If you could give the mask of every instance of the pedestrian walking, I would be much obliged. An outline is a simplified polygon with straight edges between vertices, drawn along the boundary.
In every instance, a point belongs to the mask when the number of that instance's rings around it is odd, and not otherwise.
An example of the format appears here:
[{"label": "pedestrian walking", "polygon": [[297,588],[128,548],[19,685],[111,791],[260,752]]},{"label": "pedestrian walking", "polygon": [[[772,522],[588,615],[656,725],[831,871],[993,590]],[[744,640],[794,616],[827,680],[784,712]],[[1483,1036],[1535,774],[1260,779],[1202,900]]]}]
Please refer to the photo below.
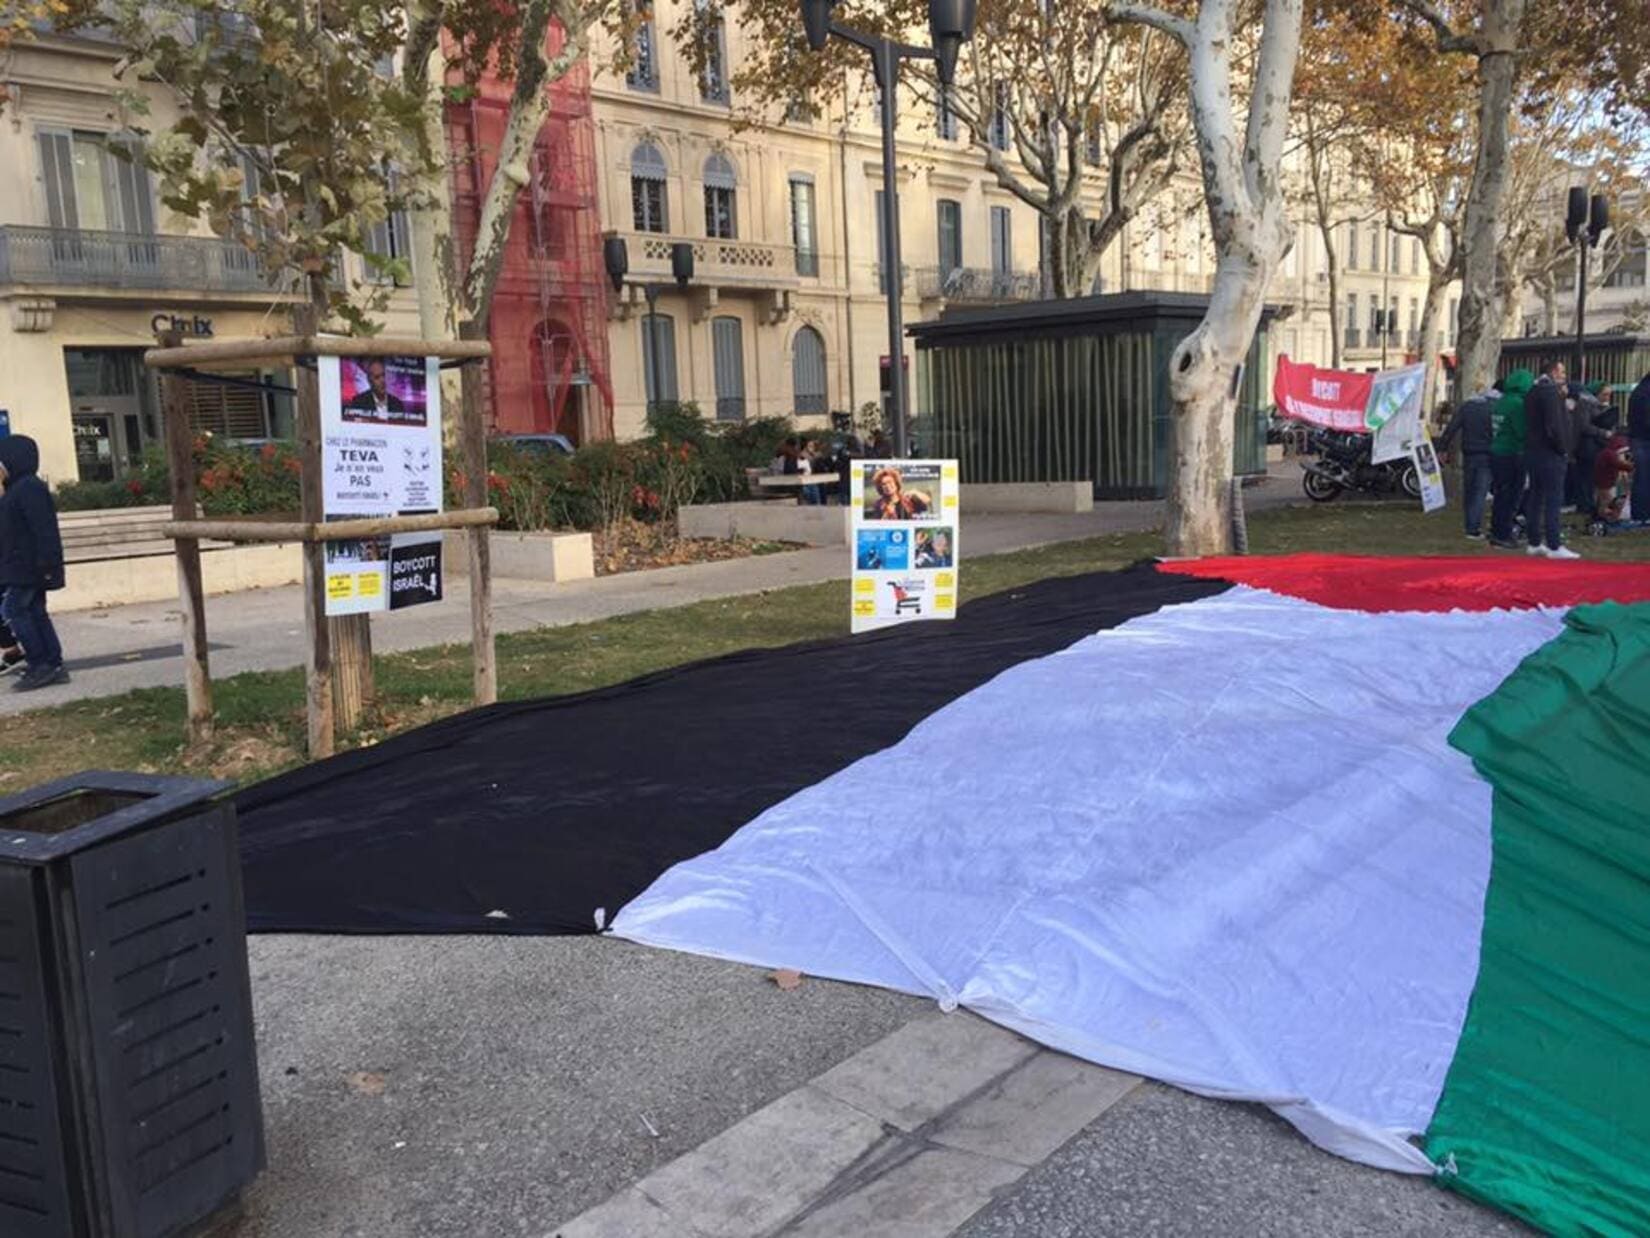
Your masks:
[{"label": "pedestrian walking", "polygon": [[1461,442],[1462,482],[1465,534],[1468,539],[1483,540],[1483,515],[1493,480],[1491,449],[1494,437],[1494,416],[1503,392],[1492,384],[1488,389],[1464,402],[1451,417],[1439,440],[1438,448],[1448,452],[1458,436]]},{"label": "pedestrian walking", "polygon": [[39,452],[35,440],[23,434],[0,438],[0,587],[4,588],[0,615],[20,644],[28,665],[13,690],[29,691],[69,680],[58,638],[47,611],[47,592],[64,587],[65,577],[64,557],[55,506],[48,486],[38,475]]},{"label": "pedestrian walking", "polygon": [[1525,445],[1525,399],[1535,380],[1531,370],[1520,368],[1509,373],[1501,384],[1502,395],[1493,410],[1492,421],[1491,465],[1493,499],[1490,536],[1491,544],[1502,549],[1517,549],[1515,518],[1523,506],[1526,478]]},{"label": "pedestrian walking", "polygon": [[1630,394],[1628,405],[1627,435],[1634,462],[1643,462],[1644,467],[1635,467],[1629,505],[1629,515],[1636,520],[1650,520],[1650,373],[1646,373]]},{"label": "pedestrian walking", "polygon": [[1561,361],[1547,361],[1525,400],[1526,452],[1531,492],[1528,517],[1529,554],[1551,558],[1574,559],[1580,556],[1563,545],[1561,534],[1561,510],[1564,504],[1568,465],[1574,450],[1575,432],[1565,395],[1566,370]]}]

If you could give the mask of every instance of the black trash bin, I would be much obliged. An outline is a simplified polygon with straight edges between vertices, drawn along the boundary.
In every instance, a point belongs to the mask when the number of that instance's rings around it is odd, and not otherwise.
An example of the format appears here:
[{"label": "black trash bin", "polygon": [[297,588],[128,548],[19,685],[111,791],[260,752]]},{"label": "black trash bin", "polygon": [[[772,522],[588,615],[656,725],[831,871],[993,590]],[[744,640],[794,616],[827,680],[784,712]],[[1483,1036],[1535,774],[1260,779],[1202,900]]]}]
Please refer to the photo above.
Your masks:
[{"label": "black trash bin", "polygon": [[220,782],[90,771],[0,800],[0,1234],[8,1238],[161,1238],[186,1231],[227,1205],[263,1167],[264,1155],[234,811]]}]

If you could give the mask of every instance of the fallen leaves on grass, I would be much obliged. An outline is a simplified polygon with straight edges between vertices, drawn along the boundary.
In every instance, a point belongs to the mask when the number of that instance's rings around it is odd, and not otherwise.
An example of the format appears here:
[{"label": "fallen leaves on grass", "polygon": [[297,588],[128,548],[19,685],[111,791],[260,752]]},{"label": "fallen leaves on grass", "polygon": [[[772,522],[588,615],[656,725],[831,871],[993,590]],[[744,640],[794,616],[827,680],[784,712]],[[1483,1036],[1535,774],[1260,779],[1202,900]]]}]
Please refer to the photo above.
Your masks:
[{"label": "fallen leaves on grass", "polygon": [[220,728],[213,738],[205,743],[187,746],[180,751],[180,764],[188,770],[238,782],[298,763],[303,757],[274,726],[253,730]]},{"label": "fallen leaves on grass", "polygon": [[610,530],[593,533],[596,572],[599,576],[655,568],[736,559],[803,548],[800,544],[765,540],[675,537],[667,527],[626,520]]}]

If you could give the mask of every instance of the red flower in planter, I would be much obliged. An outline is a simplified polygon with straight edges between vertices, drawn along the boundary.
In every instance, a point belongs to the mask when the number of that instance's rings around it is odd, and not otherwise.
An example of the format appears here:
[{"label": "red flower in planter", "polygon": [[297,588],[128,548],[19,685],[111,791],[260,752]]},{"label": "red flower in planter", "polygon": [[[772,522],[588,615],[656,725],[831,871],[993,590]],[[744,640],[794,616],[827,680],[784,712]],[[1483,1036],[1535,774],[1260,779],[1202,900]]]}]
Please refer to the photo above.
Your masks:
[{"label": "red flower in planter", "polygon": [[128,492],[134,496],[139,496],[143,495],[145,488],[143,482],[139,479],[132,479],[127,483],[126,488]]},{"label": "red flower in planter", "polygon": [[259,452],[261,459],[266,462],[273,461],[277,455],[277,447],[272,443],[265,443],[260,447]]},{"label": "red flower in planter", "polygon": [[509,484],[508,479],[490,471],[487,477],[487,487],[489,491],[505,495],[509,490]]}]

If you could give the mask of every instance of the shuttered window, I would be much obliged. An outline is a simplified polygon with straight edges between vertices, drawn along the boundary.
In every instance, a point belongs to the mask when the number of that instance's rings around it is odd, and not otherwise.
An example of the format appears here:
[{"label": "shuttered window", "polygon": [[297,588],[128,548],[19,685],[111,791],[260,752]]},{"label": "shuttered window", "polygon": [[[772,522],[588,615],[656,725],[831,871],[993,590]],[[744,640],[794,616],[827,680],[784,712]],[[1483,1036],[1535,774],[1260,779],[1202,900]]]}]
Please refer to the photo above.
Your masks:
[{"label": "shuttered window", "polygon": [[738,421],[746,416],[743,366],[742,325],[738,318],[727,316],[713,318],[713,354],[716,397],[716,416],[718,421]]},{"label": "shuttered window", "polygon": [[821,334],[811,326],[803,326],[796,335],[793,350],[793,393],[794,409],[797,414],[822,414],[828,411],[825,346]]},{"label": "shuttered window", "polygon": [[43,130],[37,134],[49,225],[56,229],[124,232],[148,236],[155,234],[153,195],[147,169],[141,163],[142,148],[136,139],[81,131]]},{"label": "shuttered window", "polygon": [[[368,238],[368,252],[386,261],[399,261],[406,264],[406,270],[398,273],[377,270],[370,264],[366,266],[367,276],[372,282],[410,286],[412,256],[409,218],[405,210],[396,210],[389,213],[386,219],[370,226]],[[392,170],[386,173],[386,189],[392,197],[400,193],[398,174]]]},{"label": "shuttered window", "polygon": [[736,192],[736,179],[733,167],[726,157],[718,153],[707,158],[703,174],[707,238],[734,239],[737,235]]},{"label": "shuttered window", "polygon": [[[648,403],[674,403],[679,399],[674,331],[674,322],[670,315],[644,315],[641,320],[645,393]],[[655,344],[659,374],[655,375]]]},{"label": "shuttered window", "polygon": [[[279,437],[271,415],[270,393],[250,387],[198,381],[186,384],[190,423],[197,432],[210,431],[214,436],[225,439],[259,439]],[[259,382],[265,376],[255,371],[238,372],[222,371],[226,376]]]},{"label": "shuttered window", "polygon": [[1012,245],[1012,216],[1009,208],[1005,206],[991,206],[990,213],[992,266],[993,272],[998,275],[1005,275],[1013,270]]},{"label": "shuttered window", "polygon": [[962,266],[962,229],[960,204],[953,200],[940,199],[937,204],[938,260],[942,277],[950,274]]},{"label": "shuttered window", "polygon": [[797,273],[804,276],[817,276],[819,271],[815,216],[815,190],[813,180],[802,174],[795,174],[790,179],[792,233]]}]

